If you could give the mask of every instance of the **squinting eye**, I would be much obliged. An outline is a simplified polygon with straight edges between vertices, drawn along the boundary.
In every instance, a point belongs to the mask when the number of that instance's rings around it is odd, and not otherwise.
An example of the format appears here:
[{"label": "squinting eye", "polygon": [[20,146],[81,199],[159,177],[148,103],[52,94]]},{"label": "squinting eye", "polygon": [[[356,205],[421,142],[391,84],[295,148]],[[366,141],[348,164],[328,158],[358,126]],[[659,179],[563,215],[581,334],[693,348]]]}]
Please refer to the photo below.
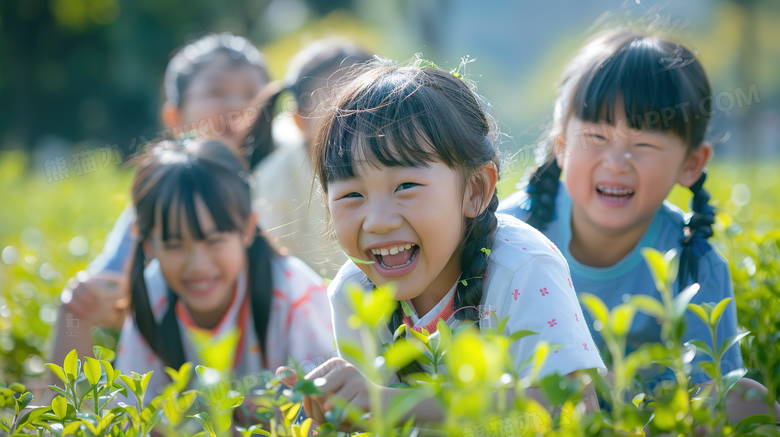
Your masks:
[{"label": "squinting eye", "polygon": [[654,145],[645,143],[640,143],[635,145],[638,147],[644,147],[651,148],[655,148],[657,149],[658,147]]},{"label": "squinting eye", "polygon": [[343,198],[358,198],[362,197],[362,195],[356,192],[352,192],[342,197]]},{"label": "squinting eye", "polygon": [[410,183],[406,182],[408,183],[403,183],[400,185],[399,186],[396,191],[403,190],[404,190],[420,185],[415,183]]}]

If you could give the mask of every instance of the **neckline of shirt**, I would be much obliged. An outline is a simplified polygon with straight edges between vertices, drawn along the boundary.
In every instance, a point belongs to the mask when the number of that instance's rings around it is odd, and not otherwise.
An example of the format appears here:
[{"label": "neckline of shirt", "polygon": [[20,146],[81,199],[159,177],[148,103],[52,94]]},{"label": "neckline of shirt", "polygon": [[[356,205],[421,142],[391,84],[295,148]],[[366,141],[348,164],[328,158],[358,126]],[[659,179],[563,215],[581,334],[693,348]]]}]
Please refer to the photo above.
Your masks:
[{"label": "neckline of shirt", "polygon": [[603,268],[587,266],[579,262],[571,255],[570,248],[572,233],[571,226],[572,202],[564,184],[560,182],[558,193],[559,198],[557,202],[558,215],[560,219],[561,245],[560,249],[568,262],[572,274],[583,278],[602,281],[615,279],[627,274],[645,261],[640,250],[645,247],[655,247],[661,231],[662,213],[662,206],[656,211],[647,230],[634,248],[622,259],[612,266]]}]

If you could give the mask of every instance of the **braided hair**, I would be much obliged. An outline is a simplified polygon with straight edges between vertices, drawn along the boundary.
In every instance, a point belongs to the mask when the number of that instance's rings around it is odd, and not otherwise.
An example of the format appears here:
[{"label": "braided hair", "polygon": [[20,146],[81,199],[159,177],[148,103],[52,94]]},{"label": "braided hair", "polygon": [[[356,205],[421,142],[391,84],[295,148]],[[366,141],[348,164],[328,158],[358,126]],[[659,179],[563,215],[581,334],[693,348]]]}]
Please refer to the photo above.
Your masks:
[{"label": "braided hair", "polygon": [[[485,183],[478,170],[489,162],[499,167],[498,153],[493,141],[496,135],[494,124],[478,95],[460,78],[429,63],[395,64],[380,59],[359,67],[337,94],[326,114],[312,149],[315,172],[326,195],[329,183],[354,177],[360,165],[369,165],[377,167],[407,167],[426,166],[428,162],[436,160],[461,173],[463,182]],[[495,212],[498,206],[498,193],[494,190],[486,208],[475,218],[466,218],[460,249],[460,267],[466,281],[458,282],[454,295],[455,317],[460,320],[478,320],[479,314],[475,308],[481,303],[488,264],[483,248],[491,249],[498,224]],[[399,304],[388,323],[388,329],[394,333],[403,322],[403,310]],[[399,371],[398,376],[403,380],[410,374],[424,371],[420,363],[414,362]]]},{"label": "braided hair", "polygon": [[[156,220],[161,220],[162,239],[166,240],[182,228],[182,221],[186,221],[194,239],[205,239],[195,211],[195,197],[199,195],[212,215],[219,232],[243,231],[244,224],[251,214],[248,174],[247,166],[227,147],[215,140],[202,143],[194,142],[183,147],[171,142],[165,142],[157,146],[147,156],[142,157],[133,181],[132,193],[137,215],[138,240],[130,276],[132,314],[140,332],[155,354],[161,358],[167,366],[177,369],[186,361],[175,309],[178,297],[171,289],[167,290],[168,306],[161,323],[157,324],[149,298],[144,277],[145,259],[142,243],[150,236]],[[271,263],[274,251],[265,238],[258,234],[247,251],[249,270],[247,285],[250,296],[253,321],[263,357],[267,356],[265,342],[269,320],[272,294]]]},{"label": "braided hair", "polygon": [[[621,114],[615,114],[617,105],[621,102],[625,109],[626,125],[631,129],[665,132],[681,138],[686,145],[689,154],[702,143],[712,114],[711,88],[703,68],[692,52],[683,46],[647,33],[619,28],[601,32],[583,47],[566,67],[556,101],[552,124],[549,134],[550,142],[563,135],[568,121],[573,116],[583,121],[595,123],[606,122],[613,125]],[[710,197],[703,187],[706,171],[695,184],[690,187],[694,197],[691,205],[693,214],[685,223],[686,235],[681,241],[683,247],[678,278],[682,289],[689,277],[696,283],[698,258],[710,249],[706,241],[712,234],[713,210],[708,204]],[[529,224],[543,231],[553,218],[561,171],[552,152],[530,177],[526,189],[530,205]],[[654,120],[644,115],[667,113],[673,107],[672,117]]]}]

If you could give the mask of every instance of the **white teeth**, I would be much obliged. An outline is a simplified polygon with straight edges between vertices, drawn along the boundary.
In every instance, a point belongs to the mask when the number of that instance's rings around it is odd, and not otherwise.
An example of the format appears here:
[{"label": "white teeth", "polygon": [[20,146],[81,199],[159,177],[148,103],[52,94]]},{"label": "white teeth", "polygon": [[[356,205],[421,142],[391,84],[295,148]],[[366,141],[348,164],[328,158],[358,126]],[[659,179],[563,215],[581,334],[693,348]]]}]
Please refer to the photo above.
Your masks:
[{"label": "white teeth", "polygon": [[189,283],[189,287],[194,289],[198,289],[200,290],[209,288],[213,283],[213,281],[200,281],[196,282],[191,282]]},{"label": "white teeth", "polygon": [[409,250],[415,245],[411,244],[406,244],[404,245],[394,246],[385,248],[377,249],[371,249],[371,253],[375,255],[393,255],[397,254],[406,250]]},{"label": "white teeth", "polygon": [[633,194],[635,190],[629,189],[623,189],[611,187],[607,187],[599,184],[597,187],[599,191],[603,193],[608,195],[623,196]]}]

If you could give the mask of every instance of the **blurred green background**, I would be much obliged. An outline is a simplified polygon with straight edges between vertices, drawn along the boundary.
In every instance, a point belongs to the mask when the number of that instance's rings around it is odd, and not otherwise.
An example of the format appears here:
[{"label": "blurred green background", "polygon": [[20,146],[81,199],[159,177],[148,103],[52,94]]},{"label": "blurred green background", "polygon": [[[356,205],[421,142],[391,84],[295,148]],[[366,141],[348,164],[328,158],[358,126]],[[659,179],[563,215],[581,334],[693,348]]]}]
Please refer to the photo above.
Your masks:
[{"label": "blurred green background", "polygon": [[[716,93],[757,92],[749,105],[730,107],[726,98],[714,118],[709,138],[715,140],[716,154],[707,184],[720,208],[749,232],[768,233],[780,224],[780,185],[777,174],[780,139],[780,19],[780,2],[755,0],[725,1],[695,0],[673,4],[621,0],[525,2],[498,0],[481,4],[472,1],[244,0],[3,0],[0,9],[0,135],[0,380],[33,377],[42,373],[60,291],[101,251],[104,239],[127,200],[132,169],[117,165],[111,147],[128,156],[138,145],[158,136],[163,71],[176,49],[206,33],[227,31],[250,38],[268,57],[273,80],[283,77],[289,59],[307,43],[326,36],[347,36],[374,53],[403,61],[419,51],[441,66],[456,66],[466,54],[477,61],[469,65],[470,75],[491,105],[503,133],[505,158],[520,160],[505,170],[499,192],[504,197],[512,192],[530,161],[521,152],[533,146],[549,120],[554,85],[565,64],[584,38],[599,28],[618,23],[640,22],[665,28],[696,48]],[[94,150],[98,169],[80,176],[73,170],[71,152]],[[60,157],[71,169],[68,179],[50,181],[43,162]],[[688,192],[675,189],[669,199],[687,210]],[[733,263],[745,263],[745,256],[716,244]]]}]

